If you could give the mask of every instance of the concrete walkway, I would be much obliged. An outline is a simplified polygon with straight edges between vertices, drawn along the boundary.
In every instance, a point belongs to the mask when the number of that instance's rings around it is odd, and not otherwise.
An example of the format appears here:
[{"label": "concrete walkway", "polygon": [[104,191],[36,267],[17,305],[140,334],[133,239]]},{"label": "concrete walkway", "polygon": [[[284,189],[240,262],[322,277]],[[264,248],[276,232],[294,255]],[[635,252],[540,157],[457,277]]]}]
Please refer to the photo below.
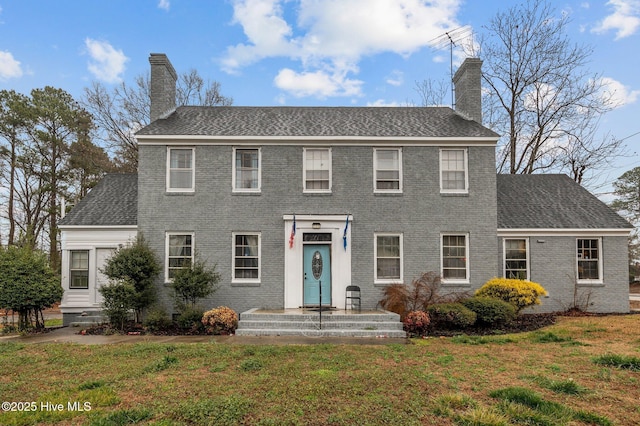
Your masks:
[{"label": "concrete walkway", "polygon": [[299,345],[322,344],[349,345],[375,345],[398,344],[410,344],[409,339],[393,338],[357,338],[335,337],[275,336],[183,336],[123,335],[112,335],[108,336],[98,335],[79,335],[80,328],[62,327],[46,333],[25,336],[17,335],[4,336],[0,337],[0,343],[9,342],[33,344],[50,343],[71,343],[91,345],[101,344],[146,343],[203,343],[241,345]]}]

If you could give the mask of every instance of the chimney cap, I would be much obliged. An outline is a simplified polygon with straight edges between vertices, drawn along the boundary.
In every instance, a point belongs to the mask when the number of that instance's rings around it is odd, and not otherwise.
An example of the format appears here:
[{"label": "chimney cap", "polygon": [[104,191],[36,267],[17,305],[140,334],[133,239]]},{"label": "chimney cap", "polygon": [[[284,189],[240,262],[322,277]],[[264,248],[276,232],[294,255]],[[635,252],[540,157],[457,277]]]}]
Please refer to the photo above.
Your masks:
[{"label": "chimney cap", "polygon": [[167,69],[172,75],[173,77],[177,79],[177,74],[173,66],[165,53],[150,53],[149,59],[149,63],[153,66],[158,65],[164,65]]}]

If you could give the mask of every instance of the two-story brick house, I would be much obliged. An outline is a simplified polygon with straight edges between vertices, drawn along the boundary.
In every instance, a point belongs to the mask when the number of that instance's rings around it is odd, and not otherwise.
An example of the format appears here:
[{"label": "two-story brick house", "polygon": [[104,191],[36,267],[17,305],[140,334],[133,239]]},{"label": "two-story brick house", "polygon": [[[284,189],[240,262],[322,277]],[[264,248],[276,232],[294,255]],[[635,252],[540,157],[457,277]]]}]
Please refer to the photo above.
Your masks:
[{"label": "two-story brick house", "polygon": [[[344,308],[345,288],[353,283],[362,287],[363,307],[375,308],[383,287],[389,283],[408,282],[427,271],[439,272],[448,291],[472,291],[494,276],[515,276],[540,282],[550,293],[541,309],[558,311],[570,305],[578,283],[580,292],[588,291],[593,311],[628,312],[627,255],[628,224],[601,202],[565,176],[496,176],[495,151],[499,135],[481,125],[481,60],[468,58],[455,74],[456,110],[447,107],[405,108],[349,107],[175,107],[175,71],[164,54],[151,54],[151,124],[138,132],[139,170],[137,176],[109,176],[63,220],[63,312],[70,318],[80,312],[99,308],[100,263],[117,238],[121,245],[136,232],[142,233],[165,266],[158,283],[160,299],[169,310],[173,307],[168,285],[175,269],[192,262],[196,254],[223,274],[221,286],[209,304],[226,305],[240,312],[253,308],[294,308],[319,305],[322,289],[322,305]],[[136,202],[120,200],[111,210],[95,206],[119,199],[118,193],[135,192]],[[91,223],[102,232],[113,231],[111,243],[95,243]],[[322,275],[312,273],[319,263],[323,264]],[[130,219],[117,224],[110,216]]]}]

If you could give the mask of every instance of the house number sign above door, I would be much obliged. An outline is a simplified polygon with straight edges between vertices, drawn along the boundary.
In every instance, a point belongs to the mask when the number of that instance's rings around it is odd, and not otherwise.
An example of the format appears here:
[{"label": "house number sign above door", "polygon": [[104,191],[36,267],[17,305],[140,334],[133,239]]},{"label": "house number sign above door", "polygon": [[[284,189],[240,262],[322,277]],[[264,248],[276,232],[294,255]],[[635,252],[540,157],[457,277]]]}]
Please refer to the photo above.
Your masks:
[{"label": "house number sign above door", "polygon": [[315,251],[315,253],[313,254],[311,266],[314,279],[318,280],[321,277],[323,268],[323,262],[321,254],[319,251]]}]

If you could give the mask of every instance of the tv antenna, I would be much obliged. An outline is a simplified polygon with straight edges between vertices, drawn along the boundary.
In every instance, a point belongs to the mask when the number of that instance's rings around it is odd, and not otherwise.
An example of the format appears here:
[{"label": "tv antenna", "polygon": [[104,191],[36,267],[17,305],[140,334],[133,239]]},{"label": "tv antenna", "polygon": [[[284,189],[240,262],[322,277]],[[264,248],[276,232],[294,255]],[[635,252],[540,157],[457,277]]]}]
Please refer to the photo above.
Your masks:
[{"label": "tv antenna", "polygon": [[450,64],[451,98],[452,108],[454,108],[455,98],[453,80],[453,47],[458,45],[456,44],[474,34],[471,25],[466,25],[446,32],[428,42],[434,49],[443,50],[448,47],[450,51]]}]

